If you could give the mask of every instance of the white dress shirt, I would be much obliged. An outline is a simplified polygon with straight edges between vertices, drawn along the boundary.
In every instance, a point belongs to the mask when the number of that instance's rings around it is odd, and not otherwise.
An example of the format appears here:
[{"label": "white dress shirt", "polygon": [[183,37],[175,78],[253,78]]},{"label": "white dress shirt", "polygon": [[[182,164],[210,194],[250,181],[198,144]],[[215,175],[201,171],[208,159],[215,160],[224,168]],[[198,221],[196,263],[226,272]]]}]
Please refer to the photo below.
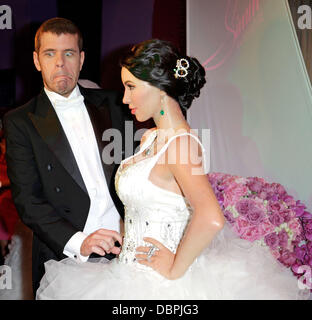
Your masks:
[{"label": "white dress shirt", "polygon": [[84,103],[84,98],[81,94],[77,85],[68,98],[62,96],[45,88],[44,89],[53,106],[71,147],[81,174],[87,189],[90,199],[90,207],[86,223],[83,232],[80,231],[73,235],[64,247],[64,254],[84,262],[89,258],[80,255],[80,247],[86,236],[101,228],[112,230],[120,232],[120,216],[114,204],[110,195],[102,167],[101,160],[96,139],[90,119],[89,115]]}]

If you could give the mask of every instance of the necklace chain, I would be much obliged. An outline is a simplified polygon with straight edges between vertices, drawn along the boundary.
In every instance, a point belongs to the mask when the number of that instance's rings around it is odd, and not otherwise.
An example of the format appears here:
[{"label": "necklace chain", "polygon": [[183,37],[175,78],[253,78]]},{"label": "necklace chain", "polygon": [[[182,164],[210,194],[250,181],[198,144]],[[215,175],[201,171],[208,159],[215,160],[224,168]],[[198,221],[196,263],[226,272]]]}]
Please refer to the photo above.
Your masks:
[{"label": "necklace chain", "polygon": [[157,135],[156,135],[149,147],[144,150],[144,156],[149,156],[151,154],[152,148],[153,147],[155,142],[157,138]]}]

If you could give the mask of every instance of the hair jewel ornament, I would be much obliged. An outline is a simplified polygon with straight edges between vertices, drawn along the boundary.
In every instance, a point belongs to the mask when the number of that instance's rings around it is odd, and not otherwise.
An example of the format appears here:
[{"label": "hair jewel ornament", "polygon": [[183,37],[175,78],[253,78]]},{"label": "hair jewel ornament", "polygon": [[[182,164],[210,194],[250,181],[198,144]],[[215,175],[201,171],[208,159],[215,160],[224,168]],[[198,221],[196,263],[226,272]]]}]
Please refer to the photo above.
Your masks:
[{"label": "hair jewel ornament", "polygon": [[188,71],[187,70],[189,67],[189,63],[186,58],[182,58],[177,60],[176,68],[174,69],[175,73],[175,78],[182,78],[187,76],[188,75]]}]

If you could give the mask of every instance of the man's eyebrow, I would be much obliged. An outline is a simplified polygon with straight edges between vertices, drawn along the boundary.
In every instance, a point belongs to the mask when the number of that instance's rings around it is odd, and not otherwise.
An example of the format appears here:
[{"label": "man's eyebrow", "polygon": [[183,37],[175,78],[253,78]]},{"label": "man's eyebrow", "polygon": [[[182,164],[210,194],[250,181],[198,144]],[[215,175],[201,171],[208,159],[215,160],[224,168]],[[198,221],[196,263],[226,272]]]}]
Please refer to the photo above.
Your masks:
[{"label": "man's eyebrow", "polygon": [[130,80],[129,80],[125,81],[125,83],[126,85],[130,83],[132,84],[134,83]]},{"label": "man's eyebrow", "polygon": [[[48,48],[42,51],[43,53],[46,52],[53,52],[58,50],[52,48]],[[69,48],[62,51],[71,52],[76,52],[78,51],[72,48]]]},{"label": "man's eyebrow", "polygon": [[56,51],[55,49],[49,48],[42,51],[43,52]]}]

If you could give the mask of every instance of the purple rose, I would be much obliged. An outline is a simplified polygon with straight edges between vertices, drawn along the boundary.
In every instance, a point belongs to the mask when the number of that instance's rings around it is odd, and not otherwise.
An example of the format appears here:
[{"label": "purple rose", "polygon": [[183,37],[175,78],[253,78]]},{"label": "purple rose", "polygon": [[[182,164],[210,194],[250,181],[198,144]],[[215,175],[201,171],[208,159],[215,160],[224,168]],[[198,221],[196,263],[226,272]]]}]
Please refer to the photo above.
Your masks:
[{"label": "purple rose", "polygon": [[292,244],[296,246],[299,245],[300,242],[304,240],[305,240],[305,238],[303,234],[301,233],[302,234],[298,234],[294,240],[293,239]]},{"label": "purple rose", "polygon": [[303,246],[299,246],[295,247],[294,252],[296,256],[296,258],[300,260],[301,261],[303,261],[306,254],[306,245],[301,245]]},{"label": "purple rose", "polygon": [[307,240],[312,241],[312,230],[305,230],[305,236]]},{"label": "purple rose", "polygon": [[284,264],[287,266],[291,266],[292,265],[296,262],[296,258],[294,254],[288,250],[287,249],[283,249],[280,256],[279,260]]},{"label": "purple rose", "polygon": [[277,235],[274,231],[273,233],[271,233],[265,236],[264,240],[265,240],[266,245],[270,247],[272,249],[276,249],[278,245],[279,240]]},{"label": "purple rose", "polygon": [[251,205],[251,200],[249,199],[243,199],[239,201],[238,201],[235,206],[238,212],[242,215],[247,215],[248,211],[249,212]]},{"label": "purple rose", "polygon": [[263,184],[260,179],[255,178],[251,178],[248,182],[247,185],[250,190],[250,191],[258,193],[260,192],[262,188],[262,184]]},{"label": "purple rose", "polygon": [[265,191],[261,191],[259,194],[259,198],[260,198],[264,200],[268,199],[267,198],[267,193]]},{"label": "purple rose", "polygon": [[287,247],[288,243],[288,236],[287,232],[283,229],[280,233],[279,231],[278,237],[279,241],[279,246],[282,247]]},{"label": "purple rose", "polygon": [[273,201],[278,201],[279,200],[279,196],[277,194],[273,194],[272,198],[270,199]]},{"label": "purple rose", "polygon": [[278,212],[282,209],[282,205],[277,201],[273,201],[275,202],[270,202],[269,207],[270,210],[274,212]]},{"label": "purple rose", "polygon": [[288,207],[294,207],[296,203],[293,197],[287,194],[284,194],[280,199],[285,202]]},{"label": "purple rose", "polygon": [[305,230],[312,230],[312,221],[309,221],[305,223],[304,226]]},{"label": "purple rose", "polygon": [[280,214],[284,221],[285,222],[287,223],[288,222],[293,218],[293,214],[291,210],[287,209],[283,209],[285,210],[280,211]]},{"label": "purple rose", "polygon": [[285,196],[283,195],[287,194],[285,189],[282,185],[278,184],[277,186],[277,190],[276,190],[280,197],[281,196]]},{"label": "purple rose", "polygon": [[248,213],[246,217],[248,221],[254,225],[259,225],[264,220],[264,216],[263,212],[259,209],[255,207],[252,207],[250,211]]},{"label": "purple rose", "polygon": [[[266,194],[264,199],[265,200],[271,200],[274,195],[275,195],[275,191],[273,186],[267,183],[266,183],[261,193],[264,192]],[[264,197],[264,194],[263,195]]]},{"label": "purple rose", "polygon": [[280,226],[284,221],[283,217],[279,214],[277,213],[273,213],[269,218],[269,220],[272,224],[276,226]]}]

